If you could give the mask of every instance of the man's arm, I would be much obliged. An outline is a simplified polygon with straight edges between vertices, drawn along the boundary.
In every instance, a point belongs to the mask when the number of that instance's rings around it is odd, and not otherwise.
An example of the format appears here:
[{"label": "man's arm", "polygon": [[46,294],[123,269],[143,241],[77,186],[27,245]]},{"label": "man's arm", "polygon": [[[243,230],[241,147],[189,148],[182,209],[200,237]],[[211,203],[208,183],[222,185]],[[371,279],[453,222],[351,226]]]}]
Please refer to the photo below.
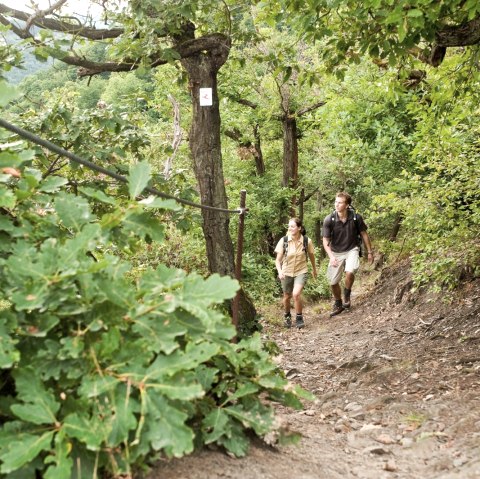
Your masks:
[{"label": "man's arm", "polygon": [[336,260],[335,256],[334,256],[330,246],[330,238],[324,237],[323,238],[323,246],[327,254],[330,259],[330,265],[334,266],[338,266],[337,260]]},{"label": "man's arm", "polygon": [[373,251],[373,250],[369,236],[366,230],[364,230],[360,232],[364,243],[367,249],[368,255],[368,262],[372,264],[374,260]]}]

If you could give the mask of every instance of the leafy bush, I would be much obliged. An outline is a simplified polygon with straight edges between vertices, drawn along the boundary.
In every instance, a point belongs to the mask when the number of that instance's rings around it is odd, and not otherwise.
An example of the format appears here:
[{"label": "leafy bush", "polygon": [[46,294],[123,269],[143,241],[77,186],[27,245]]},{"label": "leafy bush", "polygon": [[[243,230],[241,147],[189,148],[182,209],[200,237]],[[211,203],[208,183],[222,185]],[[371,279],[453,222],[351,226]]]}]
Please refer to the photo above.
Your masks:
[{"label": "leafy bush", "polygon": [[[299,408],[300,398],[311,396],[299,388],[290,385],[265,352],[258,334],[237,344],[231,342],[235,332],[229,320],[215,306],[234,296],[239,284],[234,280],[213,275],[207,279],[162,265],[142,272],[133,283],[128,274],[131,265],[113,254],[125,245],[163,239],[163,226],[150,211],[177,209],[175,203],[156,199],[140,202],[133,201],[149,180],[147,165],[139,164],[130,171],[130,200],[112,197],[92,188],[80,188],[77,196],[62,189],[68,181],[56,175],[45,178],[32,166],[33,152],[25,152],[18,143],[2,144],[0,167],[9,167],[0,176],[0,299],[3,309],[0,321],[0,361],[1,375],[0,412],[3,424],[0,433],[0,473],[3,477],[29,479],[39,474],[46,479],[98,477],[104,470],[115,476],[129,474],[155,453],[178,457],[191,452],[195,445],[217,443],[239,457],[247,452],[249,429],[261,437],[274,428],[272,401]],[[104,207],[98,217],[94,205],[100,201]]]}]

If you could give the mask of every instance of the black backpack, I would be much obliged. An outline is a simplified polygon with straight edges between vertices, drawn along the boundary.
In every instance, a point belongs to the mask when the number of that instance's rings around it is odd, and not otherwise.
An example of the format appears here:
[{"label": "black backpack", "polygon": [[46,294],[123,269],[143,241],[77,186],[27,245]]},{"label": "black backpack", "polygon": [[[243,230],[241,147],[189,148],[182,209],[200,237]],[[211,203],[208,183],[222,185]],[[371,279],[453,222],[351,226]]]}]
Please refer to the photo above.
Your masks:
[{"label": "black backpack", "polygon": [[[353,212],[353,218],[356,229],[357,235],[357,245],[359,248],[359,257],[363,257],[363,241],[360,230],[360,226],[358,220],[356,211],[352,206],[348,206],[348,210]],[[336,211],[333,211],[330,216],[331,216],[331,222],[332,226],[331,229],[331,233],[330,244],[333,240],[334,228],[334,222],[336,221],[336,217],[337,215]]]},{"label": "black backpack", "polygon": [[[308,258],[308,237],[305,235],[303,235],[303,250],[305,253],[307,260]],[[287,255],[288,245],[288,236],[284,236],[283,239],[283,249],[284,257],[285,259]]]}]

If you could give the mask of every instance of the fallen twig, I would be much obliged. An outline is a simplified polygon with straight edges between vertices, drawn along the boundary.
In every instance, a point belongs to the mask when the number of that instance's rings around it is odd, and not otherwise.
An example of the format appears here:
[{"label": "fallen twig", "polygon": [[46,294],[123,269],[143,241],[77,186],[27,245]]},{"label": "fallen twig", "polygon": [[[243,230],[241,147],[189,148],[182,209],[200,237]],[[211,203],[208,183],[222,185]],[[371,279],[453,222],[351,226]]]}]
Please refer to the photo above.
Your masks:
[{"label": "fallen twig", "polygon": [[409,335],[415,334],[418,332],[416,331],[403,331],[395,327],[394,329],[393,327],[393,330],[398,332],[402,334]]}]

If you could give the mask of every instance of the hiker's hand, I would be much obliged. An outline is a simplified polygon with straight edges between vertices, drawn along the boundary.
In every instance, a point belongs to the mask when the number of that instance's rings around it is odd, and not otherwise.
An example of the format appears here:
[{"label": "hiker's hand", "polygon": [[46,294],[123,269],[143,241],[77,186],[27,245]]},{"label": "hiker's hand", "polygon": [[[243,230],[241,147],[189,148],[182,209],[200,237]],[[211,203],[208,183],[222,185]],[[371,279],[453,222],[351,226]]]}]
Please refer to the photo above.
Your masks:
[{"label": "hiker's hand", "polygon": [[333,258],[330,258],[330,265],[334,267],[338,267],[339,265],[339,264],[336,258],[335,257],[331,257]]},{"label": "hiker's hand", "polygon": [[371,264],[375,263],[374,262],[374,257],[373,252],[369,252],[368,255],[368,262]]},{"label": "hiker's hand", "polygon": [[318,278],[317,277],[317,271],[313,271],[312,274],[314,279]]},{"label": "hiker's hand", "polygon": [[285,274],[284,276],[283,272],[279,272],[281,273],[278,273],[278,278],[281,280],[285,278]]}]

